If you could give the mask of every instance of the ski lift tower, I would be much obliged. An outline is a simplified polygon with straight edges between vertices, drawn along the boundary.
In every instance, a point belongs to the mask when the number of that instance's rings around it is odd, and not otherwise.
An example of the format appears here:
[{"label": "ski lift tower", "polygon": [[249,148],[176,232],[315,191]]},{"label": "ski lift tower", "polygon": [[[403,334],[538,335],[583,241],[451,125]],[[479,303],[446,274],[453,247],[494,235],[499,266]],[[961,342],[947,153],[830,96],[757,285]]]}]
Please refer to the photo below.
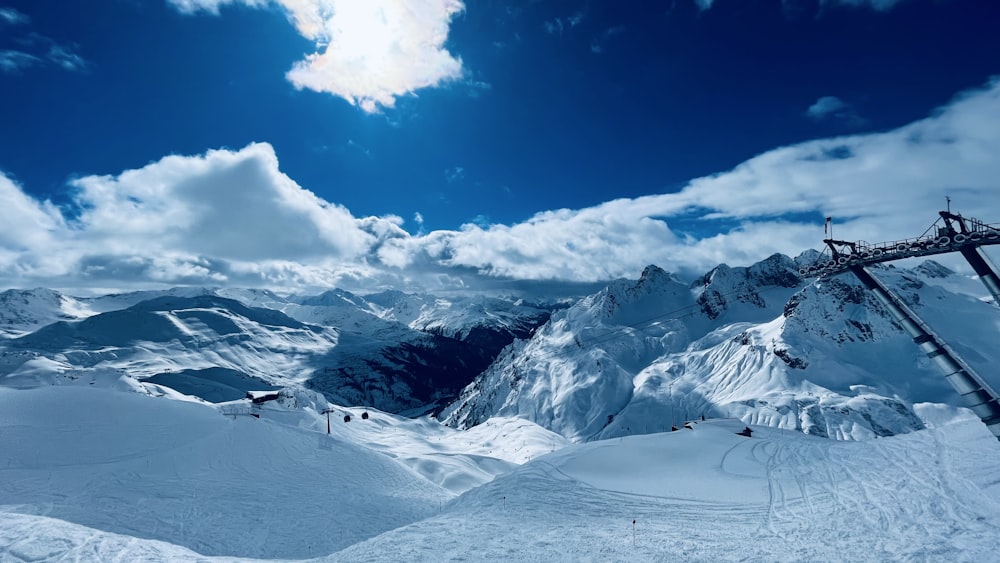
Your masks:
[{"label": "ski lift tower", "polygon": [[949,204],[949,210],[939,212],[940,218],[922,236],[910,239],[872,244],[862,241],[851,242],[829,238],[823,241],[830,252],[830,258],[824,258],[807,267],[800,269],[800,274],[806,277],[824,278],[846,272],[854,274],[913,339],[921,349],[938,367],[947,380],[961,397],[966,406],[976,413],[993,434],[1000,440],[1000,395],[971,367],[898,296],[876,277],[869,267],[874,264],[908,258],[958,252],[966,259],[993,297],[995,303],[1000,305],[1000,278],[995,267],[980,247],[1000,243],[1000,225],[990,225],[978,220],[951,213]]}]

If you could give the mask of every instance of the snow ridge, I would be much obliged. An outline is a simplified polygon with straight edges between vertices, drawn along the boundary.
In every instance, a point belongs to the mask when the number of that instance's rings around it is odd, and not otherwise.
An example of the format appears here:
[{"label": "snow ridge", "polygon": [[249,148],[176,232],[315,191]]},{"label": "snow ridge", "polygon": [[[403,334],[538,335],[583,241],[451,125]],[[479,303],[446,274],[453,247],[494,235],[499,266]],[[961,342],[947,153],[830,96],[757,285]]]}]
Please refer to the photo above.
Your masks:
[{"label": "snow ridge", "polygon": [[[315,296],[280,296],[270,291],[208,288],[177,288],[164,291],[146,291],[75,300],[48,290],[9,292],[0,313],[8,324],[3,328],[10,339],[0,342],[0,375],[21,386],[88,376],[90,370],[115,370],[162,385],[178,385],[180,390],[213,401],[236,398],[244,388],[301,385],[320,391],[338,403],[367,405],[394,412],[424,412],[452,399],[461,387],[483,370],[503,347],[519,337],[524,337],[548,318],[549,311],[521,303],[499,299],[446,300],[401,293],[390,307],[340,289]],[[415,302],[426,306],[407,323],[400,321]]]},{"label": "snow ridge", "polygon": [[[799,260],[777,255],[747,268],[717,267],[687,287],[659,268],[648,267],[637,281],[620,280],[553,317],[527,341],[514,343],[479,377],[463,390],[460,399],[441,412],[444,423],[466,429],[498,415],[524,417],[576,441],[671,430],[686,420],[719,416],[841,439],[860,439],[901,433],[923,428],[911,405],[918,401],[941,401],[959,404],[958,396],[861,284],[848,275],[806,284],[797,274]],[[931,261],[913,270],[881,267],[879,274],[974,365],[987,366],[1000,359],[990,341],[996,333],[980,328],[1000,326],[998,310],[979,299],[946,289],[962,285],[953,273]],[[955,323],[957,311],[965,321]]]}]

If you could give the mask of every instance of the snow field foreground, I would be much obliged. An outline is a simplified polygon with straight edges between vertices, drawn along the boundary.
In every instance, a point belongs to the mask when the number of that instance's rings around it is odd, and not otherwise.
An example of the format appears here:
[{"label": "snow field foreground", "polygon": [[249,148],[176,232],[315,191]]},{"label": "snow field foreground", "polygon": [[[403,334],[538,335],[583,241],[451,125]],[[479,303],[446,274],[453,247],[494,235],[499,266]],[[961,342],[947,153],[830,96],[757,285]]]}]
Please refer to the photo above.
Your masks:
[{"label": "snow field foreground", "polygon": [[[68,386],[15,391],[0,389],[0,511],[47,516],[106,532],[168,542],[205,555],[300,558],[328,554],[376,534],[425,518],[454,496],[386,456],[342,439],[249,416],[226,417],[210,406],[99,388]],[[31,539],[8,535],[10,523],[0,524],[0,560],[20,552]]]},{"label": "snow field foreground", "polygon": [[[377,534],[437,514],[454,496],[510,471],[519,463],[567,445],[563,438],[524,420],[494,420],[470,432],[461,432],[429,420],[413,420],[373,410],[337,407],[331,421],[331,435],[326,435],[325,399],[302,389],[258,408],[241,401],[212,406],[175,393],[154,397],[167,389],[107,373],[100,377],[27,390],[0,389],[0,561],[71,560],[188,560],[205,555],[268,558],[304,558],[327,554]],[[342,422],[344,413],[354,417],[351,423]]]},{"label": "snow field foreground", "polygon": [[693,430],[622,438],[571,446],[536,460],[460,497],[444,513],[362,542],[327,558],[334,561],[749,561],[918,560],[980,561],[996,559],[1000,520],[1000,482],[995,469],[1000,461],[1000,446],[980,422],[968,412],[921,404],[917,410],[930,416],[928,431],[863,442],[840,442],[772,428],[757,428],[750,439],[734,434],[744,426],[730,419],[696,423]]},{"label": "snow field foreground", "polygon": [[87,385],[0,391],[0,561],[237,561],[311,558],[316,561],[714,561],[933,560],[978,561],[995,559],[1000,523],[1000,444],[970,412],[941,405],[915,405],[927,430],[861,442],[842,442],[759,426],[749,439],[736,434],[744,425],[734,420],[710,420],[676,432],[625,437],[574,445],[524,420],[498,418],[463,433],[427,420],[409,420],[372,410],[364,421],[361,408],[339,409],[331,422],[331,436],[308,391],[294,394],[297,405],[266,404],[258,418],[222,415],[215,407]]}]

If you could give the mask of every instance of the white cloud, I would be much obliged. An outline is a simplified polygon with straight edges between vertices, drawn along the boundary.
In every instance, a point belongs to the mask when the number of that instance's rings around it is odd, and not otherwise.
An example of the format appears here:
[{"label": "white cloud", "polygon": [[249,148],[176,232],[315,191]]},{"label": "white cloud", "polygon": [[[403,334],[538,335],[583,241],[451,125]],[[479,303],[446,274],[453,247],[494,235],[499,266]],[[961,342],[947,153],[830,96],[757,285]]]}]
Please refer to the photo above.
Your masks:
[{"label": "white cloud", "polygon": [[[421,267],[429,263],[454,267],[472,267],[486,275],[531,279],[559,279],[587,281],[634,275],[646,264],[655,263],[672,270],[703,271],[719,263],[746,264],[777,252],[792,254],[821,245],[823,216],[832,215],[838,220],[838,234],[850,239],[887,240],[917,236],[932,223],[947,194],[956,197],[955,209],[963,207],[986,221],[1000,221],[1000,200],[996,196],[1000,174],[1000,132],[1000,80],[983,89],[963,96],[931,117],[890,132],[832,138],[771,150],[724,173],[693,180],[679,193],[618,200],[585,209],[548,211],[515,226],[467,224],[461,231],[435,231],[420,239],[393,239],[386,244],[399,256],[408,257],[407,265]],[[672,225],[692,225],[706,232],[678,232]],[[790,221],[789,216],[815,216],[815,224]]]},{"label": "white cloud", "polygon": [[169,3],[173,5],[181,12],[187,14],[192,14],[201,11],[206,11],[213,14],[218,15],[222,6],[236,4],[241,4],[253,7],[262,7],[268,4],[271,0],[168,0]]},{"label": "white cloud", "polygon": [[371,149],[352,139],[348,139],[347,143],[348,147],[357,151],[369,159],[373,159],[374,155]]},{"label": "white cloud", "polygon": [[271,146],[257,143],[239,151],[217,150],[198,156],[173,156],[115,176],[90,176],[74,181],[78,218],[67,221],[53,205],[36,201],[0,174],[0,225],[0,285],[133,287],[142,284],[220,284],[289,288],[338,286],[356,290],[480,287],[515,280],[590,282],[638,274],[649,262],[683,273],[701,273],[721,262],[742,266],[777,252],[792,254],[821,245],[823,216],[834,216],[839,239],[877,241],[916,237],[930,225],[949,194],[954,209],[987,221],[1000,221],[1000,158],[1000,78],[983,88],[963,95],[929,117],[892,131],[829,138],[776,149],[746,161],[730,171],[693,180],[680,192],[609,201],[591,208],[544,211],[519,224],[469,223],[458,230],[408,234],[397,216],[356,218],[345,208],[323,201],[283,174]]},{"label": "white cloud", "polygon": [[99,240],[104,248],[125,254],[139,240],[151,252],[173,250],[231,260],[300,259],[318,255],[330,255],[353,258],[366,252],[374,240],[372,234],[365,232],[346,209],[321,200],[279,171],[277,158],[269,144],[253,144],[239,151],[216,150],[199,157],[169,156],[140,169],[127,171],[116,177],[90,176],[72,182],[79,191],[76,198],[83,210],[77,222],[80,230],[89,238]]},{"label": "white cloud", "polygon": [[465,178],[465,171],[463,167],[457,166],[445,170],[444,174],[446,182],[450,184],[455,182],[460,181]]},{"label": "white cloud", "polygon": [[88,64],[86,60],[66,46],[56,44],[52,44],[47,53],[47,59],[65,70],[74,71],[83,71],[88,68]]},{"label": "white cloud", "polygon": [[525,279],[559,279],[589,281],[616,277],[650,262],[651,253],[657,246],[677,244],[677,239],[664,222],[650,217],[642,199],[614,201],[582,210],[559,210],[540,213],[526,222],[510,226],[468,224],[461,231],[430,233],[425,241],[415,241],[430,258],[443,265],[472,267],[487,275]]},{"label": "white cloud", "polygon": [[806,115],[810,118],[817,121],[836,121],[847,125],[854,128],[863,126],[868,122],[861,117],[853,106],[834,96],[822,96],[805,111]]},{"label": "white cloud", "polygon": [[[11,286],[20,286],[16,281],[25,277],[44,280],[61,272],[63,268],[60,253],[54,252],[61,244],[66,227],[60,212],[52,204],[39,202],[26,195],[17,184],[0,172],[0,217],[0,266],[0,280],[7,280]],[[24,285],[39,285],[33,283]]]},{"label": "white cloud", "polygon": [[12,50],[4,50],[0,52],[0,71],[8,73],[16,73],[31,66],[42,63],[42,59],[32,54],[20,51]]},{"label": "white cloud", "polygon": [[624,33],[626,29],[625,26],[619,25],[608,28],[597,37],[591,40],[591,51],[596,54],[600,54],[604,51],[606,43],[615,36]]},{"label": "white cloud", "polygon": [[[36,66],[55,65],[65,70],[81,72],[87,70],[90,65],[84,58],[77,53],[75,45],[62,44],[51,38],[26,28],[18,28],[11,36],[12,41],[20,46],[20,50],[0,50],[0,72],[11,74],[16,74],[30,67]],[[31,21],[27,16],[15,10],[0,7],[0,23],[14,24],[26,24]]]},{"label": "white cloud", "polygon": [[12,253],[21,252],[31,252],[46,249],[57,237],[57,233],[65,227],[59,212],[52,205],[40,203],[26,195],[21,188],[5,175],[0,172],[0,199],[3,203],[0,207],[0,222],[4,227],[0,231],[0,248]]},{"label": "white cloud", "polygon": [[578,11],[569,16],[564,18],[560,17],[543,23],[544,27],[547,33],[554,35],[563,35],[565,30],[579,26],[585,20],[585,13]]},{"label": "white cloud", "polygon": [[988,200],[995,189],[1000,162],[990,154],[1000,154],[1000,137],[993,126],[1000,118],[1000,81],[994,81],[987,89],[963,97],[934,116],[886,133],[849,136],[810,142],[771,151],[748,161],[726,174],[694,181],[681,193],[695,205],[712,208],[718,216],[749,217],[781,213],[827,209],[839,216],[897,215],[896,209],[924,209],[936,207],[946,191],[961,188]]},{"label": "white cloud", "polygon": [[10,25],[19,25],[28,23],[30,19],[28,16],[12,8],[6,7],[0,7],[0,23],[4,23]]},{"label": "white cloud", "polygon": [[[464,10],[464,4],[459,0],[271,0],[284,9],[300,34],[315,42],[317,51],[295,64],[285,77],[297,87],[340,96],[370,114],[394,106],[398,97],[463,77],[462,62],[444,48],[452,18]],[[236,3],[252,6],[264,6],[264,0],[169,0],[180,11],[190,14],[200,9],[218,14],[220,6]]]},{"label": "white cloud", "polygon": [[463,83],[468,89],[468,95],[473,98],[479,98],[485,92],[492,90],[492,84],[482,80],[479,80],[469,77]]},{"label": "white cloud", "polygon": [[849,107],[841,100],[834,96],[824,96],[819,99],[807,109],[807,115],[816,119],[821,119]]},{"label": "white cloud", "polygon": [[0,278],[12,285],[25,285],[16,280],[39,279],[31,284],[62,286],[114,281],[125,286],[149,282],[214,284],[223,279],[235,284],[261,285],[276,280],[334,280],[339,275],[331,265],[344,264],[355,270],[387,238],[405,236],[398,216],[356,218],[345,208],[322,200],[280,172],[272,146],[258,142],[238,151],[214,150],[198,157],[169,156],[149,165],[114,176],[86,176],[73,181],[73,204],[78,211],[70,221],[50,204],[35,201],[0,174],[0,195],[5,204],[0,213],[5,235],[0,236],[0,254],[9,258],[0,262]]}]

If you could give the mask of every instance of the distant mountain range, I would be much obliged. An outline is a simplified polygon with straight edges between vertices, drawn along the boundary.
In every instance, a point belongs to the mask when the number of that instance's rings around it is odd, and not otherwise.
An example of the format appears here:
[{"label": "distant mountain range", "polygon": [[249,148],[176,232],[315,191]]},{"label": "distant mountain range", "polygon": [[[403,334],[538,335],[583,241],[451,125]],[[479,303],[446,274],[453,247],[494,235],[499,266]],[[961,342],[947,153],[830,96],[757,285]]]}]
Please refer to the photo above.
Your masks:
[{"label": "distant mountain range", "polygon": [[[576,441],[663,431],[701,417],[734,417],[749,423],[793,429],[810,434],[845,439],[860,439],[910,431],[923,425],[910,406],[916,401],[961,403],[939,372],[856,279],[848,275],[808,283],[798,276],[799,265],[815,258],[809,253],[794,260],[779,254],[745,269],[719,266],[690,285],[651,265],[637,281],[620,281],[556,314],[528,340],[515,342],[441,414],[444,422],[463,429],[497,416],[515,416],[531,420]],[[997,379],[992,371],[1000,355],[995,344],[1000,323],[1000,309],[968,293],[986,293],[976,281],[959,276],[939,264],[928,261],[915,269],[878,268],[878,275],[987,378]]]},{"label": "distant mountain range", "polygon": [[[113,371],[153,389],[165,387],[214,402],[240,398],[246,391],[298,386],[319,391],[335,404],[365,406],[408,415],[435,413],[448,425],[467,429],[497,416],[525,418],[576,441],[668,430],[694,418],[723,416],[835,438],[856,439],[906,432],[922,426],[911,405],[919,401],[958,403],[958,398],[938,372],[862,286],[848,275],[817,281],[801,279],[798,268],[816,258],[812,251],[793,259],[779,254],[748,267],[719,266],[690,283],[651,265],[635,280],[615,280],[597,293],[563,306],[500,298],[435,296],[391,291],[361,296],[337,289],[313,296],[284,296],[263,289],[181,288],[81,298],[46,289],[0,292],[0,375],[6,386],[36,386]],[[880,267],[876,273],[989,380],[1000,354],[995,348],[1000,310],[980,297],[985,291],[975,281],[929,261],[911,269]]]},{"label": "distant mountain range", "polygon": [[180,288],[77,299],[49,289],[11,290],[0,294],[0,319],[6,340],[0,342],[0,373],[11,383],[22,379],[25,386],[66,377],[86,377],[88,371],[113,369],[150,383],[163,384],[213,402],[243,397],[246,390],[285,386],[302,386],[320,391],[337,404],[366,405],[393,412],[420,413],[440,407],[492,362],[501,349],[517,338],[524,338],[548,319],[551,310],[517,301],[482,297],[446,300],[430,296],[389,292],[362,297],[335,289],[317,296],[282,297],[269,291],[232,289]]}]

